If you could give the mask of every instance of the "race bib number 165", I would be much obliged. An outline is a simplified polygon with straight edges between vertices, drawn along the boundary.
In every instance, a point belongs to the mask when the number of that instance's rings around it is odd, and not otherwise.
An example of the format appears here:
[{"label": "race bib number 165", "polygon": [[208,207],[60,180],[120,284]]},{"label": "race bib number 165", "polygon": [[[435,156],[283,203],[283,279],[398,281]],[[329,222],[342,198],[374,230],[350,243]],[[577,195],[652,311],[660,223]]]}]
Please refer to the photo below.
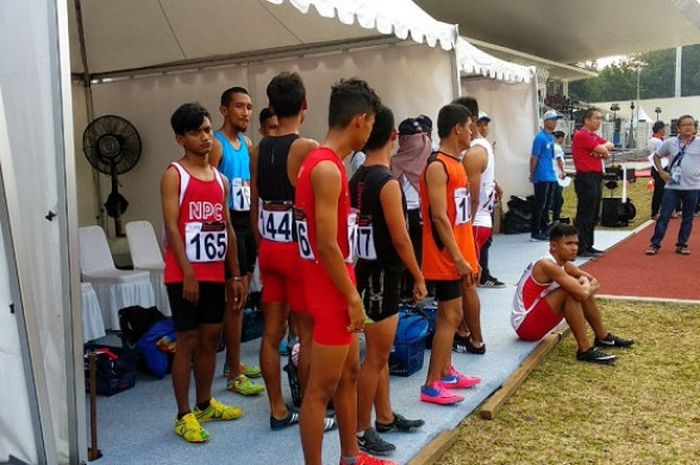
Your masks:
[{"label": "race bib number 165", "polygon": [[225,223],[208,223],[192,222],[185,225],[185,242],[186,254],[189,261],[193,263],[202,263],[220,261],[224,260],[227,250],[227,233]]}]

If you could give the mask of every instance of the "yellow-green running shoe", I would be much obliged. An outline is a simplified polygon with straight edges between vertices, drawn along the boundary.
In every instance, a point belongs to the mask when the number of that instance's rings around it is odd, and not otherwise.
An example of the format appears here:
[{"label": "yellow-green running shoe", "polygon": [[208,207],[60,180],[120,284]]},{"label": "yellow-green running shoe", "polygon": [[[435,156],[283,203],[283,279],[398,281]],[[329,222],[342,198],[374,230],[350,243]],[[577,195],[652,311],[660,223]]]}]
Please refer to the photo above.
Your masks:
[{"label": "yellow-green running shoe", "polygon": [[188,442],[195,443],[201,443],[206,442],[210,439],[210,435],[205,429],[201,427],[200,423],[195,415],[191,412],[183,416],[180,420],[176,419],[175,426],[175,433]]},{"label": "yellow-green running shoe", "polygon": [[243,370],[243,373],[246,377],[251,378],[258,378],[262,376],[261,368],[258,366],[253,365],[249,366],[244,363],[240,363]]},{"label": "yellow-green running shoe", "polygon": [[228,380],[227,385],[227,390],[238,393],[245,396],[252,396],[260,394],[265,391],[265,386],[257,384],[253,382],[244,374],[241,374],[236,377]]},{"label": "yellow-green running shoe", "polygon": [[210,405],[205,409],[201,410],[197,407],[194,408],[194,413],[196,417],[200,422],[217,421],[227,421],[234,420],[242,416],[243,412],[240,408],[229,406],[218,401],[212,397],[210,401]]},{"label": "yellow-green running shoe", "polygon": [[[249,366],[241,362],[241,368],[243,373],[249,378],[257,378],[262,376],[261,370],[259,366]],[[223,374],[225,377],[229,377],[231,371],[227,361],[224,366]]]}]

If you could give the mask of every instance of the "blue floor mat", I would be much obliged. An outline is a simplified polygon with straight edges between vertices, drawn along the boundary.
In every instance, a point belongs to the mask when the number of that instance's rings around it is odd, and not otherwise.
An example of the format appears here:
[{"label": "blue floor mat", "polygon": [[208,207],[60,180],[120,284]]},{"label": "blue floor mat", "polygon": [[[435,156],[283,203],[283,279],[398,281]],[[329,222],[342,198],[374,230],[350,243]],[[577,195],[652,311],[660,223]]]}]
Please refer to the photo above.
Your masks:
[{"label": "blue floor mat", "polygon": [[[158,381],[141,374],[134,388],[109,398],[98,397],[99,446],[104,456],[97,463],[101,465],[173,465],[198,463],[215,464],[277,464],[283,456],[285,464],[303,464],[298,427],[275,432],[269,431],[269,411],[265,394],[254,398],[247,398],[227,392],[221,372],[224,354],[219,354],[213,393],[218,400],[244,408],[245,416],[232,422],[217,422],[205,424],[211,435],[211,442],[205,445],[189,445],[173,433],[173,424],[176,408],[170,377]],[[405,465],[427,444],[440,433],[455,427],[504,382],[529,354],[537,344],[518,341],[511,327],[509,319],[515,285],[526,265],[544,254],[549,249],[546,242],[530,243],[528,234],[495,236],[490,252],[490,272],[508,286],[504,289],[480,289],[482,327],[487,348],[486,355],[453,354],[453,363],[458,370],[482,377],[482,382],[474,389],[465,390],[466,401],[451,407],[441,407],[419,402],[419,387],[425,380],[429,357],[427,351],[423,370],[407,378],[391,377],[391,393],[394,410],[411,418],[424,418],[427,424],[413,433],[387,433],[382,436],[398,447],[391,459]],[[605,249],[627,237],[629,231],[596,231],[596,247]],[[326,463],[337,463],[339,455],[338,435],[336,431],[325,434],[324,457]],[[242,344],[242,355],[245,362],[256,365],[260,339]],[[286,374],[282,373],[283,393],[290,400]],[[287,359],[282,358],[282,367]]]}]

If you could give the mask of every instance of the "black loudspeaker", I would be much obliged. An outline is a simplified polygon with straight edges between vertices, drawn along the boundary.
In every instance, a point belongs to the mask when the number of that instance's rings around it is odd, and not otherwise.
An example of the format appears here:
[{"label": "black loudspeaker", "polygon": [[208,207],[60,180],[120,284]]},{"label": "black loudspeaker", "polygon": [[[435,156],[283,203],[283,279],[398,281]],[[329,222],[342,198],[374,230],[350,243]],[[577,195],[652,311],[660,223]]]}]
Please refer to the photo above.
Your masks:
[{"label": "black loudspeaker", "polygon": [[618,133],[621,132],[621,118],[615,118],[614,121],[614,132]]},{"label": "black loudspeaker", "polygon": [[601,225],[605,227],[624,227],[628,226],[629,222],[635,218],[636,214],[636,208],[628,198],[626,203],[622,203],[622,198],[602,198]]},{"label": "black loudspeaker", "polygon": [[605,227],[618,227],[620,222],[619,214],[618,214],[621,203],[621,198],[602,198],[601,225]]},{"label": "black loudspeaker", "polygon": [[670,125],[670,136],[677,136],[678,134],[677,119],[672,119]]}]

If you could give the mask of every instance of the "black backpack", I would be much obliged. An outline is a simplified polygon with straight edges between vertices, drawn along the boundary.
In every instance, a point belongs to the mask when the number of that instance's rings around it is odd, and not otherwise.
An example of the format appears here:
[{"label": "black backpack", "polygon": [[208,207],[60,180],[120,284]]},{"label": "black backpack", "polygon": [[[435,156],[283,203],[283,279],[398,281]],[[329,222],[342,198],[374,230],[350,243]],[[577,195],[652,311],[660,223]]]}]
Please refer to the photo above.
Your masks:
[{"label": "black backpack", "polygon": [[153,324],[159,321],[167,319],[156,307],[144,308],[140,306],[131,306],[119,310],[119,317],[122,342],[125,347],[135,347],[136,342],[150,329]]}]

